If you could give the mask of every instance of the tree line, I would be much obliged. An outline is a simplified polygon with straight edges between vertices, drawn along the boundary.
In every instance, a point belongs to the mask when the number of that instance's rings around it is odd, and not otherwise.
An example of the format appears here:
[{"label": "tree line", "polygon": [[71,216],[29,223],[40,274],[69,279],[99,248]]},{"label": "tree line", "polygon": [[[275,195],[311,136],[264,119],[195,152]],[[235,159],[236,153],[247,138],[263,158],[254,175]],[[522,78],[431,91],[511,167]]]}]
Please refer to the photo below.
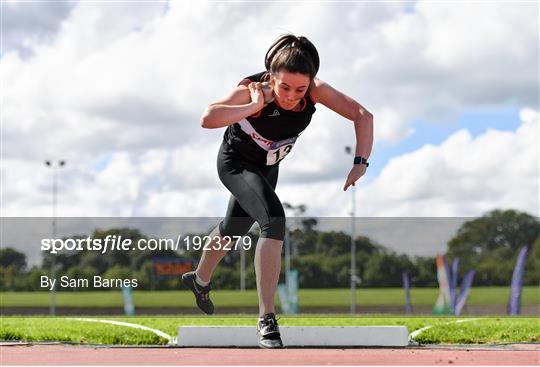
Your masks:
[{"label": "tree line", "polygon": [[[446,256],[450,261],[457,256],[460,260],[461,278],[468,269],[476,269],[474,286],[509,285],[518,252],[522,246],[529,246],[529,251],[525,267],[524,285],[538,285],[540,280],[540,224],[537,218],[525,213],[514,210],[495,210],[475,219],[465,222],[448,242]],[[41,264],[28,267],[25,254],[8,246],[0,248],[0,291],[40,291],[40,279],[42,275],[50,276],[53,257],[58,276],[65,275],[71,278],[92,278],[95,274],[107,278],[134,278],[138,280],[139,289],[181,289],[179,278],[157,279],[153,273],[153,258],[175,258],[195,261],[200,258],[200,251],[112,251],[105,254],[84,250],[44,255]],[[348,288],[350,281],[350,234],[340,231],[322,231],[317,229],[317,219],[304,217],[299,227],[288,232],[289,242],[295,245],[291,260],[291,268],[298,270],[300,288]],[[365,236],[355,236],[357,269],[362,287],[402,287],[402,272],[408,272],[412,287],[437,287],[435,257],[411,256],[394,252]],[[233,251],[228,253],[214,272],[212,282],[218,289],[238,289],[240,282],[240,251]],[[107,230],[96,230],[90,237],[103,239],[108,235],[117,235],[137,241],[147,237],[136,228],[116,228]],[[245,252],[246,262],[245,287],[252,290],[256,286],[253,262],[255,245]],[[254,245],[257,240],[257,233],[248,233]],[[280,281],[284,281],[285,272],[283,268]],[[69,238],[87,238],[87,234]]]}]

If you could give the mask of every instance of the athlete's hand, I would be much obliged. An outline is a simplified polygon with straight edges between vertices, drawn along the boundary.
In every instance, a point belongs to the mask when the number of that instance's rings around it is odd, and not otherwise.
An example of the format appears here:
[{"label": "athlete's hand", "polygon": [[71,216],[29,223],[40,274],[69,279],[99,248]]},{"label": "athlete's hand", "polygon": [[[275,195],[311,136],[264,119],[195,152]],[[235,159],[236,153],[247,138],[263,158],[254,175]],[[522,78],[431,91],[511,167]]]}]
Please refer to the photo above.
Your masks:
[{"label": "athlete's hand", "polygon": [[264,105],[264,96],[262,88],[262,84],[258,82],[253,82],[248,85],[248,87],[252,102],[255,103],[262,108]]},{"label": "athlete's hand", "polygon": [[270,82],[263,82],[262,85],[262,89],[264,97],[264,101],[265,105],[270,103],[274,101],[274,99],[275,99],[273,90],[269,83]]},{"label": "athlete's hand", "polygon": [[345,191],[347,190],[349,186],[355,186],[355,182],[361,178],[365,173],[367,168],[365,164],[358,164],[354,165],[349,173],[344,186],[343,190]]}]

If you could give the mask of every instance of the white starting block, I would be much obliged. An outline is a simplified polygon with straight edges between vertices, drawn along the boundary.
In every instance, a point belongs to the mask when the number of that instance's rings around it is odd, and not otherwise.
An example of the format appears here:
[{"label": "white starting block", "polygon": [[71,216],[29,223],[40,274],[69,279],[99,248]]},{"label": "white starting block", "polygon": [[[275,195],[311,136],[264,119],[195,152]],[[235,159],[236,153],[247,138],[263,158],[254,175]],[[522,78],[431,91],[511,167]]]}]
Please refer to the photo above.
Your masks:
[{"label": "white starting block", "polygon": [[[403,326],[289,326],[280,326],[281,337],[285,347],[305,347],[309,346],[318,347],[361,346],[372,346],[403,347],[408,345],[408,328]],[[181,326],[178,330],[177,345],[184,347],[257,347],[258,341],[256,326]]]}]

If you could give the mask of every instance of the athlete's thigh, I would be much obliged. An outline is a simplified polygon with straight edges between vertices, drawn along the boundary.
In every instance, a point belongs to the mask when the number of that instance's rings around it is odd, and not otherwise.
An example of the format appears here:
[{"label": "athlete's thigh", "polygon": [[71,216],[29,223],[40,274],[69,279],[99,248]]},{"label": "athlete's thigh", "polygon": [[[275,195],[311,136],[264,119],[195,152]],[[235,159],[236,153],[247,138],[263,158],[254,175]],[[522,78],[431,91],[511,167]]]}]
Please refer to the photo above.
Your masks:
[{"label": "athlete's thigh", "polygon": [[264,176],[268,182],[274,190],[274,192],[277,185],[279,170],[279,164],[274,166],[265,167],[265,168],[261,170]]},{"label": "athlete's thigh", "polygon": [[231,169],[220,172],[220,177],[223,183],[229,190],[243,210],[252,218],[258,221],[264,220],[266,221],[273,217],[283,216],[283,210],[282,205],[274,190],[273,183],[274,185],[278,177],[274,175],[267,179],[261,169],[254,165],[245,163],[236,165]]}]

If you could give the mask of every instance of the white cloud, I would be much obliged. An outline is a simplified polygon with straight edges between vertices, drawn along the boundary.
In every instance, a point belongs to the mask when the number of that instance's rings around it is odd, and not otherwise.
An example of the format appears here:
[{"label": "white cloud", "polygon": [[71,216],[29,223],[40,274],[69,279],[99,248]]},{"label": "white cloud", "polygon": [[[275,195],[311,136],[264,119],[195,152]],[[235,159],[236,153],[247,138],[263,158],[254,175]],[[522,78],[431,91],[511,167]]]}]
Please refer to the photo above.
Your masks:
[{"label": "white cloud", "polygon": [[[219,181],[214,167],[197,164],[198,161],[215,162],[215,152],[210,150],[198,150],[188,146],[172,150],[151,150],[141,155],[125,152],[117,152],[109,157],[81,162],[67,161],[66,165],[58,170],[58,216],[64,216],[220,216],[224,215],[228,194]],[[30,162],[22,160],[8,159],[3,161],[0,177],[4,184],[3,193],[3,214],[10,216],[48,216],[52,214],[51,203],[53,171],[41,162]],[[105,168],[92,171],[87,167],[97,166],[100,160],[106,161]]]},{"label": "white cloud", "polygon": [[52,40],[58,31],[62,20],[68,16],[75,4],[71,2],[44,2],[36,1],[32,2],[2,1],[0,5],[2,9],[2,42],[3,46],[2,53],[6,50],[15,50],[19,53],[21,57],[31,57],[33,53],[32,50],[35,46],[41,43],[46,43]]},{"label": "white cloud", "polygon": [[[228,195],[217,178],[214,161],[223,130],[201,130],[198,119],[205,105],[226,93],[242,76],[261,70],[266,49],[275,37],[287,30],[310,37],[318,47],[322,58],[320,76],[362,103],[376,115],[376,142],[396,142],[415,133],[410,126],[412,120],[448,121],[468,107],[512,105],[515,109],[538,102],[538,33],[537,4],[516,5],[480,3],[458,5],[435,2],[416,2],[412,12],[403,12],[403,3],[264,3],[216,4],[171,1],[166,12],[163,4],[79,3],[57,17],[58,25],[50,24],[46,42],[32,35],[31,57],[22,57],[17,47],[3,51],[0,75],[6,87],[3,94],[2,149],[3,210],[6,215],[50,215],[50,171],[43,166],[43,159],[64,158],[69,164],[61,170],[61,215],[223,215]],[[527,166],[534,148],[509,150],[496,146],[524,138],[522,133],[489,132],[475,139],[464,130],[448,138],[442,146],[427,146],[405,157],[396,157],[378,177],[370,177],[358,191],[358,213],[365,215],[455,215],[479,214],[486,208],[502,204],[535,212],[538,205],[523,198],[538,186]],[[351,161],[343,153],[343,146],[354,144],[353,125],[320,105],[312,122],[283,166],[278,191],[285,201],[308,204],[315,215],[347,215],[350,196],[340,191]],[[493,163],[492,154],[502,159],[501,150],[512,159],[512,166]],[[456,167],[453,153],[472,164]],[[518,189],[504,191],[499,181]],[[454,182],[448,193],[443,182]],[[102,170],[94,168],[102,161],[107,162]]]},{"label": "white cloud", "polygon": [[467,130],[461,130],[451,135],[439,146],[427,145],[413,152],[392,159],[377,178],[367,185],[360,187],[358,195],[367,208],[374,208],[378,216],[475,216],[496,208],[514,208],[526,211],[534,215],[538,215],[538,131],[539,125],[538,112],[530,109],[524,109],[521,113],[522,123],[516,132],[490,130],[474,138]]}]

